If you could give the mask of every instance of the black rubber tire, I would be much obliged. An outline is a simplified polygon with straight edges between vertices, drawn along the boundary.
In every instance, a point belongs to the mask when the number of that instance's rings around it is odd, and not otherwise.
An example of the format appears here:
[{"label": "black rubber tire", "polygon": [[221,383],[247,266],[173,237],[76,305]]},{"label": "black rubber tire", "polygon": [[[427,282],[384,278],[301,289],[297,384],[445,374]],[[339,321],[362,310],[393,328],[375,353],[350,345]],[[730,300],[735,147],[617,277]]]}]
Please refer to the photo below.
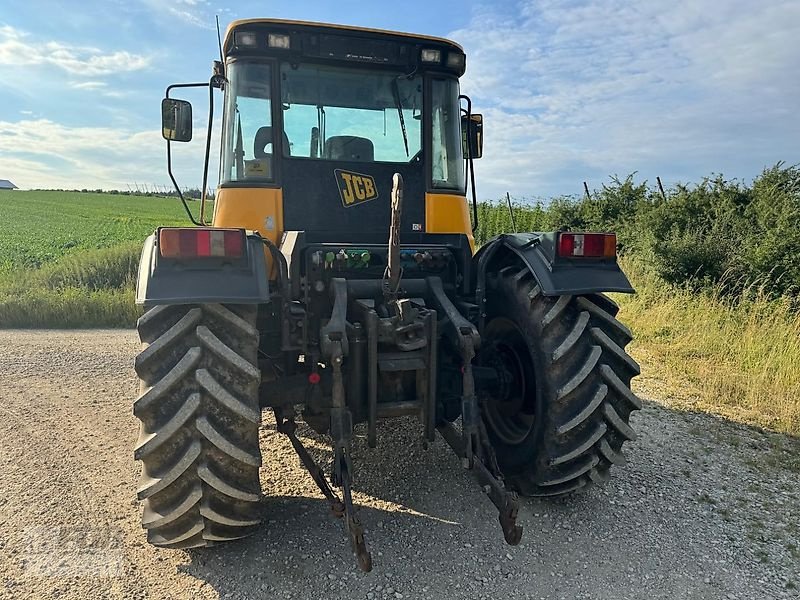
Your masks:
[{"label": "black rubber tire", "polygon": [[140,394],[134,403],[133,412],[141,421],[139,438],[134,451],[135,458],[143,463],[138,498],[144,501],[142,523],[151,544],[172,548],[194,548],[243,537],[253,532],[260,521],[260,494],[259,469],[261,462],[258,434],[261,417],[258,402],[259,371],[257,367],[258,333],[255,327],[256,306],[208,304],[159,306],[147,311],[138,321],[137,328],[144,347],[134,364],[141,381]]},{"label": "black rubber tire", "polygon": [[[526,496],[557,496],[585,488],[591,484],[606,482],[612,464],[624,464],[623,443],[637,436],[628,424],[631,411],[641,408],[641,402],[629,388],[632,377],[639,374],[639,365],[623,350],[632,337],[629,329],[615,319],[619,307],[606,295],[544,297],[527,268],[517,265],[503,268],[490,280],[485,335],[478,357],[480,363],[503,346],[502,336],[517,337],[522,347],[519,371],[533,373],[523,400],[517,399],[519,421],[511,421],[518,429],[501,429],[496,425],[499,402],[496,398],[484,397],[484,422],[508,486]],[[518,439],[509,433],[519,433]]]}]

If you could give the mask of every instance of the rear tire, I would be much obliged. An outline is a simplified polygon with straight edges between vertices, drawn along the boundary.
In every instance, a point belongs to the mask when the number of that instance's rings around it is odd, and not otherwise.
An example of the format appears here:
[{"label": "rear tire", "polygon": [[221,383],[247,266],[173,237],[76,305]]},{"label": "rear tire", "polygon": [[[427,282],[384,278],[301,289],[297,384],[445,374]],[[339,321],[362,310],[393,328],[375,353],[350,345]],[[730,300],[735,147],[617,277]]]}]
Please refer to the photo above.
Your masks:
[{"label": "rear tire", "polygon": [[479,363],[501,369],[501,382],[491,395],[482,397],[484,421],[501,469],[510,488],[528,496],[557,496],[606,482],[612,464],[624,464],[623,443],[636,437],[628,423],[631,411],[641,408],[641,402],[630,389],[631,378],[639,373],[638,364],[623,350],[632,337],[630,331],[615,318],[619,307],[603,294],[545,297],[526,267],[504,267],[491,281],[487,302],[487,322],[478,358]]},{"label": "rear tire", "polygon": [[260,417],[258,390],[260,375],[257,365],[258,333],[255,327],[256,306],[207,304],[158,306],[146,312],[138,321],[137,328],[144,348],[135,360],[135,369],[141,380],[140,395],[134,403],[133,412],[141,421],[139,438],[134,451],[135,458],[143,463],[138,498],[144,501],[142,523],[151,544],[172,548],[187,548],[209,546],[217,542],[240,538],[252,533],[260,521],[259,512],[260,491],[259,468],[261,461],[258,436]]}]

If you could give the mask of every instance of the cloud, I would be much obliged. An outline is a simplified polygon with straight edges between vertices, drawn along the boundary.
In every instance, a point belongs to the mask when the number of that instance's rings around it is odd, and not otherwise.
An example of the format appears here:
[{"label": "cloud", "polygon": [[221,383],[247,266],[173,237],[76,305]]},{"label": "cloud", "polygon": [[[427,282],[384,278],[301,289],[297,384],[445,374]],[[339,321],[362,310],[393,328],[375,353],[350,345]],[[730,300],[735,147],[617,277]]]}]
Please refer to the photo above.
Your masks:
[{"label": "cloud", "polygon": [[[28,119],[15,122],[0,121],[0,153],[2,157],[3,177],[13,180],[19,187],[34,188],[84,188],[125,189],[136,181],[163,184],[168,181],[164,151],[164,142],[157,129],[138,131],[108,127],[71,127],[45,119]],[[194,142],[187,144],[176,144],[173,149],[174,167],[180,184],[193,187],[199,186],[205,147],[205,130],[197,130]],[[212,163],[219,155],[218,139],[213,138],[211,156]],[[216,183],[212,176],[217,170],[212,168],[211,187]]]},{"label": "cloud", "polygon": [[202,0],[174,0],[171,2],[164,2],[161,0],[145,0],[145,4],[152,10],[158,13],[166,16],[175,18],[187,24],[204,29],[213,30],[216,28],[215,22],[213,17],[214,13],[208,9],[208,1]]},{"label": "cloud", "polygon": [[74,89],[79,89],[94,90],[101,89],[107,87],[107,83],[102,81],[87,81],[83,82],[70,82],[69,86]]},{"label": "cloud", "polygon": [[73,81],[68,84],[70,88],[89,92],[93,92],[107,98],[119,99],[131,96],[133,92],[131,90],[109,89],[108,83],[103,81],[93,81],[77,82]]},{"label": "cloud", "polygon": [[792,0],[777,0],[757,6],[745,0],[729,0],[708,11],[690,0],[676,0],[622,4],[614,0],[539,0],[510,5],[478,6],[468,27],[449,34],[466,45],[468,70],[461,87],[486,114],[486,153],[476,168],[485,194],[498,197],[507,189],[519,195],[546,196],[562,193],[579,193],[583,179],[597,188],[611,174],[638,171],[649,180],[660,174],[666,181],[697,179],[715,170],[742,177],[756,175],[764,166],[780,160],[798,161],[796,140],[800,132],[795,106],[800,90],[800,80],[793,75],[800,60],[800,4]]},{"label": "cloud", "polygon": [[105,52],[97,48],[70,45],[55,41],[40,42],[31,40],[28,33],[7,25],[0,27],[0,65],[21,66],[51,66],[73,75],[94,77],[141,70],[150,64],[151,58],[125,51]]}]

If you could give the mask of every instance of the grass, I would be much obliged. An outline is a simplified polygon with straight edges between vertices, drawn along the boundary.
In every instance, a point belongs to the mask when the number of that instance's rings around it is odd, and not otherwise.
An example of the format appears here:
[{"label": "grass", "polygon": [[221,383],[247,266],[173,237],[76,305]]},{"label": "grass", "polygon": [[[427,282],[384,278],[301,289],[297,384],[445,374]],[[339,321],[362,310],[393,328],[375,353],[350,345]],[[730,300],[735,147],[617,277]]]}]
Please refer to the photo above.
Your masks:
[{"label": "grass", "polygon": [[672,402],[680,407],[716,413],[734,420],[794,435],[800,435],[800,316],[787,298],[769,299],[757,289],[750,289],[737,299],[725,298],[719,291],[697,292],[665,285],[638,262],[629,259],[622,262],[637,291],[636,296],[621,296],[614,298],[622,305],[620,317],[634,332],[632,351],[642,364],[644,377],[665,381],[672,394]]},{"label": "grass", "polygon": [[134,323],[139,312],[133,304],[133,285],[143,240],[160,225],[184,224],[188,221],[177,199],[104,194],[50,191],[15,192],[0,194],[0,327],[129,327]]},{"label": "grass", "polygon": [[128,327],[134,325],[139,310],[133,304],[133,293],[142,242],[128,242],[119,246],[71,253],[38,269],[20,269],[0,274],[0,327],[37,327],[60,328],[93,327]]},{"label": "grass", "polygon": [[172,198],[144,197],[110,194],[49,191],[14,191],[0,193],[0,273],[36,268],[67,255],[93,249],[111,247],[127,242],[141,242],[160,225],[181,224],[188,222],[179,200]]}]

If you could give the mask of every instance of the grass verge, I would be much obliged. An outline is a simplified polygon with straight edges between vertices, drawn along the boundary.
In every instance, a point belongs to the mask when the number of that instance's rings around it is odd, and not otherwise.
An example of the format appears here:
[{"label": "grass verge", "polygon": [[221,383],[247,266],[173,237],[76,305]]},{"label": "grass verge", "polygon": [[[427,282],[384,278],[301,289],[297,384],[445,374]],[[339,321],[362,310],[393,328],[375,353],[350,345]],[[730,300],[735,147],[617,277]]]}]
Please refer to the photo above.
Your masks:
[{"label": "grass verge", "polygon": [[725,299],[718,290],[698,293],[685,288],[668,287],[638,262],[628,259],[622,265],[637,290],[637,295],[614,297],[621,305],[620,317],[633,331],[635,337],[630,349],[643,366],[643,376],[666,382],[671,402],[678,407],[716,413],[731,419],[794,435],[800,435],[800,316],[787,298],[772,300],[753,288],[737,299]]},{"label": "grass verge", "polygon": [[139,312],[134,303],[134,284],[142,243],[135,242],[114,247],[86,251],[65,256],[38,269],[19,269],[0,275],[0,327],[37,328],[123,327],[133,327]]}]

